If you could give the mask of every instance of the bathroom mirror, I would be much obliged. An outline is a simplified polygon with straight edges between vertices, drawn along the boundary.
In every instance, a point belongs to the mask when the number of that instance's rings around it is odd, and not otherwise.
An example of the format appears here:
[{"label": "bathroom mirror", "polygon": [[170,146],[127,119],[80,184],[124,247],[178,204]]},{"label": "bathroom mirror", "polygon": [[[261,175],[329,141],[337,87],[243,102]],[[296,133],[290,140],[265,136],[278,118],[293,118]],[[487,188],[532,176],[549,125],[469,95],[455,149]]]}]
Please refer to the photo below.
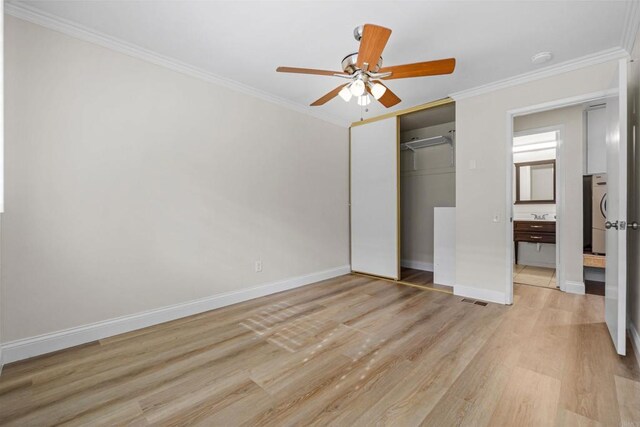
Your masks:
[{"label": "bathroom mirror", "polygon": [[515,204],[550,204],[555,203],[556,185],[555,160],[544,160],[538,161],[515,163],[516,190],[516,197]]}]

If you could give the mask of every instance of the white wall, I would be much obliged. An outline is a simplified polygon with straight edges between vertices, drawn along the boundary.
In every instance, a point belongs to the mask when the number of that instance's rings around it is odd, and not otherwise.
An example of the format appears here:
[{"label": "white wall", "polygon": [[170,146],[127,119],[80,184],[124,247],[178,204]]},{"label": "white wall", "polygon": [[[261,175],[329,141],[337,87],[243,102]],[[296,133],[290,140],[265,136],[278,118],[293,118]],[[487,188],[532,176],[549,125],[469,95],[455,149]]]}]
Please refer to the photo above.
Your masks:
[{"label": "white wall", "polygon": [[[507,111],[556,100],[610,89],[617,70],[617,61],[610,61],[580,69],[466,98],[457,98],[456,103],[457,162],[456,179],[456,268],[457,292],[470,294],[504,302],[506,290],[512,279],[509,275],[506,256],[508,243],[505,220],[506,204],[507,174],[506,169],[507,149],[511,146],[507,142]],[[493,222],[496,215],[499,222]]]},{"label": "white wall", "polygon": [[[6,342],[125,315],[348,265],[348,130],[303,114],[9,17],[6,22],[6,212],[2,219],[2,340]],[[264,272],[254,273],[254,260],[262,259]]]},{"label": "white wall", "polygon": [[[401,257],[405,266],[433,271],[434,233],[434,207],[455,207],[455,166],[451,164],[453,159],[450,145],[439,145],[417,150],[414,155],[409,151],[401,151],[401,219],[402,229],[401,242],[402,250]],[[450,131],[455,130],[455,122],[443,124],[401,132],[401,142],[406,142],[415,137],[424,138],[439,136],[450,136]],[[413,169],[413,158],[415,154],[416,170]]]}]

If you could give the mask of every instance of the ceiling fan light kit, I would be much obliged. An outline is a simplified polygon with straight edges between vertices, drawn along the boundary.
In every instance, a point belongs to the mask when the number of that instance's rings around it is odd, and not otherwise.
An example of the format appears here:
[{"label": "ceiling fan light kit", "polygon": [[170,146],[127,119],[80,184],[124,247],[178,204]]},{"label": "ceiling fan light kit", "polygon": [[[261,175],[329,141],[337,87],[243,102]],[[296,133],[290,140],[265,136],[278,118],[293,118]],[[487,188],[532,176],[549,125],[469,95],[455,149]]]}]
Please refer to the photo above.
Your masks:
[{"label": "ceiling fan light kit", "polygon": [[338,94],[345,102],[349,102],[353,96],[349,88],[349,86],[344,86],[340,91]]},{"label": "ceiling fan light kit", "polygon": [[387,89],[383,84],[377,83],[373,84],[369,83],[370,90],[375,99],[378,100],[383,96]]},{"label": "ceiling fan light kit", "polygon": [[369,95],[365,95],[363,96],[359,96],[357,101],[358,105],[362,106],[366,106],[370,104],[371,102]]},{"label": "ceiling fan light kit", "polygon": [[365,92],[365,88],[366,88],[365,84],[363,80],[359,78],[356,78],[356,80],[352,82],[349,86],[349,88],[353,96],[359,97],[363,95]]},{"label": "ceiling fan light kit", "polygon": [[339,95],[345,102],[349,102],[352,97],[356,97],[358,105],[365,106],[371,103],[370,95],[388,108],[397,104],[402,101],[387,87],[380,80],[418,77],[427,76],[449,74],[455,70],[455,59],[453,58],[387,67],[383,68],[382,54],[392,31],[384,27],[371,24],[365,24],[354,29],[354,38],[361,43],[358,52],[347,55],[342,61],[342,72],[312,69],[288,67],[278,67],[276,71],[280,72],[331,76],[345,79],[350,81],[338,87],[312,103],[311,106],[323,105],[330,100]]}]

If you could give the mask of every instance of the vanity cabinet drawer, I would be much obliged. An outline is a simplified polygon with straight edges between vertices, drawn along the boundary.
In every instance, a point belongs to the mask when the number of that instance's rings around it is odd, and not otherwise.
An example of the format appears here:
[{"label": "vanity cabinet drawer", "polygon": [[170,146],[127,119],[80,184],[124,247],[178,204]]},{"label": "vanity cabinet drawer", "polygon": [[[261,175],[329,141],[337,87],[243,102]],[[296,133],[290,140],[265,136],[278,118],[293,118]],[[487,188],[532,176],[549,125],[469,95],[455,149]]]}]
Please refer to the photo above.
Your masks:
[{"label": "vanity cabinet drawer", "polygon": [[514,232],[522,231],[526,231],[540,233],[555,233],[556,223],[551,221],[514,221]]},{"label": "vanity cabinet drawer", "polygon": [[518,242],[544,243],[556,244],[556,223],[553,221],[513,221],[514,233],[515,261],[518,262]]},{"label": "vanity cabinet drawer", "polygon": [[527,242],[550,243],[555,243],[555,233],[540,233],[525,231],[516,231],[514,235],[514,241],[519,242]]}]

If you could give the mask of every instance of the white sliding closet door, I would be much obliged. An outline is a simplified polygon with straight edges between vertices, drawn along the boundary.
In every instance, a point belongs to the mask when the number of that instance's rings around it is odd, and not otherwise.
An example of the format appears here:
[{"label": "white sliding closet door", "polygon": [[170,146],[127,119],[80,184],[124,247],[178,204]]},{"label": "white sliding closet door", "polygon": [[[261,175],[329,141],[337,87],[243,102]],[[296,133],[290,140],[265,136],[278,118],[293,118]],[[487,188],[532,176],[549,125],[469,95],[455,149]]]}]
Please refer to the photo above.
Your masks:
[{"label": "white sliding closet door", "polygon": [[398,216],[399,192],[399,165],[398,120],[396,116],[351,128],[350,158],[351,164],[351,264],[353,271],[399,280],[399,220]]}]

